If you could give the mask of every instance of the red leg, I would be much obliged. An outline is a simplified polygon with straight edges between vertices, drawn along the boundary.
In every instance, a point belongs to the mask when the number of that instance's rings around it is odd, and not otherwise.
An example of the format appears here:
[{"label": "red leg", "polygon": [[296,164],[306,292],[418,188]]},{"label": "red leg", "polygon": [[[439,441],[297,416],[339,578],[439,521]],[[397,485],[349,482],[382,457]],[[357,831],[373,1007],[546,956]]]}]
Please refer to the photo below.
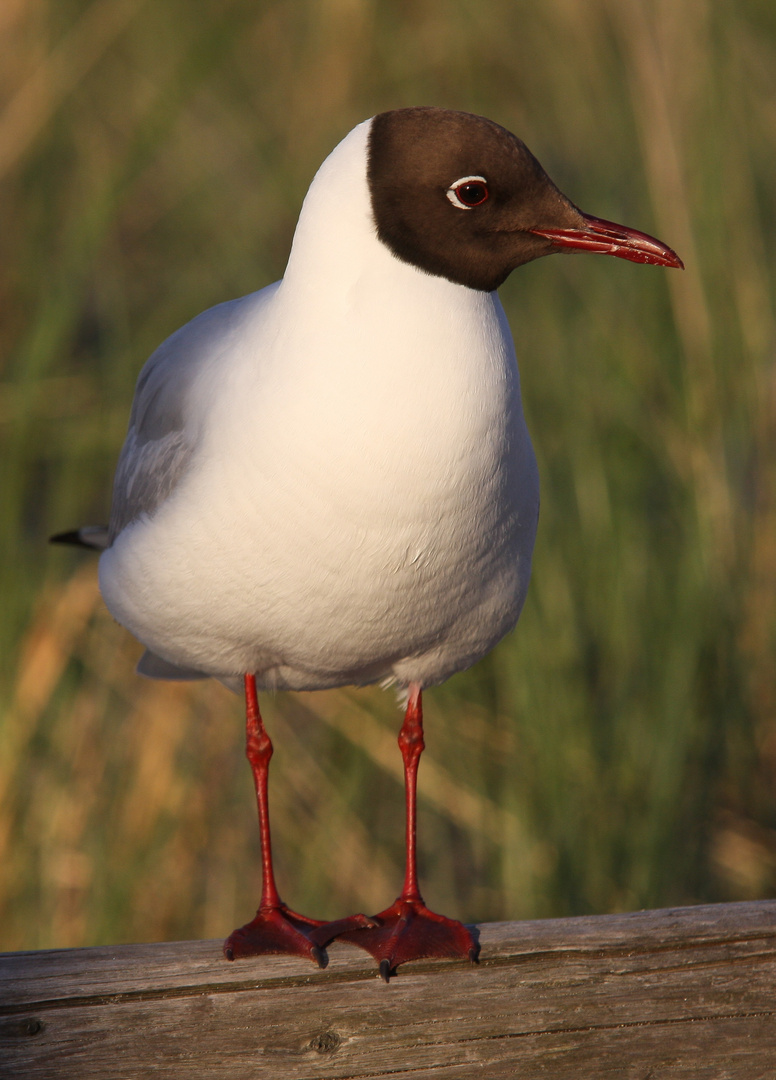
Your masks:
[{"label": "red leg", "polygon": [[291,911],[280,899],[275,882],[272,858],[268,803],[268,770],[273,748],[260,714],[254,675],[245,675],[246,714],[246,754],[252,769],[256,791],[260,832],[262,864],[262,889],[259,907],[253,920],[232,933],[224,944],[224,955],[230,960],[245,956],[261,954],[292,954],[310,957],[321,967],[325,967],[326,959],[321,947],[310,939],[311,931],[324,924]]},{"label": "red leg", "polygon": [[[394,904],[364,923],[347,919],[325,925],[312,933],[311,938],[323,946],[336,938],[362,947],[378,960],[382,977],[388,981],[392,971],[401,963],[420,958],[467,957],[475,963],[480,949],[469,930],[459,922],[430,911],[424,903],[418,887],[416,848],[416,806],[417,772],[421,753],[424,749],[421,687],[412,684],[404,720],[398,740],[404,764],[406,811],[406,863],[404,888]],[[355,916],[354,920],[363,920],[363,916]]]}]

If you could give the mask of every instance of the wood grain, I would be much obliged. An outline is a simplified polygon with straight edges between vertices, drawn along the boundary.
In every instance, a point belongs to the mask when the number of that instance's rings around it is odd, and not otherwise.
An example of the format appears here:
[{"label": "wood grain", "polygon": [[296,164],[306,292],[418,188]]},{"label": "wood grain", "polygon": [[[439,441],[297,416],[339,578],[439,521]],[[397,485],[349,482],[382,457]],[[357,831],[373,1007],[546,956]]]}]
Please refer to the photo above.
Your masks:
[{"label": "wood grain", "polygon": [[481,925],[482,963],[420,962],[405,966],[388,986],[378,979],[371,957],[351,947],[333,946],[325,972],[294,958],[268,957],[228,963],[221,958],[221,942],[187,942],[9,954],[0,956],[0,1077],[39,1080],[125,1080],[149,1076],[179,1080],[298,1080],[375,1078],[444,1080],[473,1076],[553,1080],[620,1077],[642,1080],[775,1080],[776,1069],[776,902],[767,901],[571,919]]}]

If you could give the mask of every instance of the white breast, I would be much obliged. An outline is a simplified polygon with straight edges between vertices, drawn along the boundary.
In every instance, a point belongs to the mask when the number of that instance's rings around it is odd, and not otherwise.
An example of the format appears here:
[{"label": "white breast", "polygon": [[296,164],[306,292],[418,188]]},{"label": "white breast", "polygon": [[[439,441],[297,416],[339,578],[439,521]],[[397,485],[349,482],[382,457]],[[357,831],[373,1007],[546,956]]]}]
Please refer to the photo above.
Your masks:
[{"label": "white breast", "polygon": [[149,648],[171,662],[223,677],[256,671],[260,684],[307,689],[387,678],[430,685],[475,662],[516,623],[527,588],[538,506],[537,469],[522,414],[518,374],[509,331],[498,298],[435,278],[397,260],[375,237],[365,176],[367,125],[360,125],[326,160],[307,196],[284,281],[242,304],[237,324],[214,361],[198,368],[188,422],[202,432],[189,471],[159,510],[127,527],[101,559],[101,586],[110,610]]}]

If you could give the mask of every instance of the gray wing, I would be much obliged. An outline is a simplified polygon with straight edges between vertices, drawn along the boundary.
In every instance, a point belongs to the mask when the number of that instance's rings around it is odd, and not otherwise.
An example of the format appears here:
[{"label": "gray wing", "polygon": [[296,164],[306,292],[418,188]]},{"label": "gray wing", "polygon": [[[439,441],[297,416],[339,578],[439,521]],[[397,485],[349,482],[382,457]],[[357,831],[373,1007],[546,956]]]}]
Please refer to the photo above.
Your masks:
[{"label": "gray wing", "polygon": [[[136,669],[139,674],[149,678],[170,681],[188,681],[208,679],[210,676],[202,672],[192,669],[183,668],[168,662],[147,649],[139,660]],[[223,677],[218,680],[238,695],[243,692],[243,679],[239,677]]]},{"label": "gray wing", "polygon": [[152,515],[177,487],[189,468],[199,440],[198,425],[192,422],[191,396],[203,368],[215,365],[232,346],[235,333],[266,289],[241,299],[221,304],[202,313],[171,336],[152,354],[140,373],[130,416],[128,431],[115,474],[108,540],[109,546],[123,529],[143,515]]},{"label": "gray wing", "polygon": [[192,669],[186,669],[166,661],[149,650],[145,650],[136,667],[137,673],[149,678],[173,681],[187,681],[205,679],[209,677],[202,672]]},{"label": "gray wing", "polygon": [[[138,662],[136,671],[138,675],[144,675],[148,678],[155,678],[166,679],[172,683],[186,683],[195,679],[211,678],[203,672],[194,671],[191,667],[180,667],[176,664],[171,664],[146,648]],[[243,679],[238,675],[228,675],[217,680],[234,693],[239,694],[243,692]]]}]

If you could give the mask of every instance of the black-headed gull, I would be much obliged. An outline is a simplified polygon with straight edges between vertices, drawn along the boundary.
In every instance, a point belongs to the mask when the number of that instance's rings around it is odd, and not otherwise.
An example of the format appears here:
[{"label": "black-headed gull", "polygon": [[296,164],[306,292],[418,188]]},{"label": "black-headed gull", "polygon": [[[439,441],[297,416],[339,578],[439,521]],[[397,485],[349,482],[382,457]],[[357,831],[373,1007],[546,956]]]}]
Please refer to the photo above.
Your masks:
[{"label": "black-headed gull", "polygon": [[[263,890],[256,918],[227,938],[226,957],[287,951],[325,962],[325,946],[336,937],[364,947],[378,960],[384,979],[403,961],[424,957],[477,956],[477,941],[463,924],[428,911],[418,888],[415,857],[415,777],[423,743],[421,692],[482,658],[517,623],[528,585],[539,504],[538,470],[523,415],[518,370],[511,336],[496,290],[516,267],[554,251],[583,250],[670,267],[683,265],[675,253],[653,237],[583,214],[558,190],[521,140],[488,119],[435,107],[384,112],[353,129],[322,164],[304,201],[284,279],[255,293],[208,310],[173,334],[150,358],[139,376],[128,433],[117,468],[109,529],[61,536],[104,548],[99,571],[101,592],[111,613],[147,647],[138,670],[158,678],[216,677],[246,693],[247,752],[257,788],[263,860]],[[386,911],[325,923],[297,914],[280,901],[272,870],[266,775],[272,748],[259,713],[256,689],[309,690],[379,681],[397,686],[408,698],[399,742],[406,770],[407,858],[404,891]]]}]

